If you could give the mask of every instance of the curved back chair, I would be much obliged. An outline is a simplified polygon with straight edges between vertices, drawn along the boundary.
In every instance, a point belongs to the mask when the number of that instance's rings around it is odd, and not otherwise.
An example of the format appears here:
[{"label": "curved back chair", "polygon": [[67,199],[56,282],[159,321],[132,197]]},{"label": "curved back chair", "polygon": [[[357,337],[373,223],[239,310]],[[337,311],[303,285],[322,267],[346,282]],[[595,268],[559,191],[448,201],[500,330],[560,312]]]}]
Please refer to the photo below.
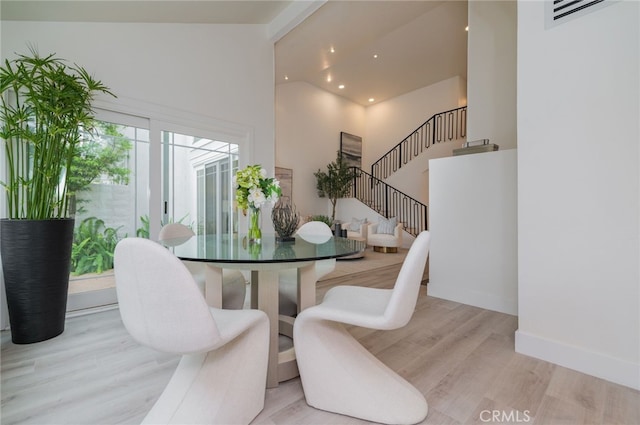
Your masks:
[{"label": "curved back chair", "polygon": [[185,225],[181,223],[170,223],[165,225],[161,228],[159,233],[158,240],[163,241],[171,241],[166,245],[175,246],[180,245],[188,240],[195,235],[192,229]]},{"label": "curved back chair", "polygon": [[[298,235],[309,242],[319,244],[327,242],[333,235],[330,227],[324,223],[319,221],[312,221],[304,224],[297,230],[296,235]],[[316,274],[317,278],[323,277],[335,269],[336,261],[335,259],[328,259],[326,260],[321,260],[316,262]]]},{"label": "curved back chair", "polygon": [[[279,272],[279,314],[293,317],[297,315],[298,310],[297,301],[297,271],[294,269],[287,269]],[[321,244],[329,240],[333,235],[333,233],[328,225],[319,221],[311,221],[304,224],[297,230],[296,235],[311,243]],[[317,260],[315,265],[316,275],[316,280],[335,270],[336,259]]]},{"label": "curved back chair", "polygon": [[428,231],[420,233],[412,245],[404,261],[393,289],[383,289],[353,286],[335,286],[327,292],[321,304],[304,310],[297,317],[294,324],[294,340],[297,362],[307,403],[316,408],[380,423],[393,424],[413,424],[423,421],[428,411],[428,405],[423,395],[407,381],[385,365],[360,344],[345,328],[343,324],[383,330],[397,329],[406,325],[412,316],[417,300],[429,250],[430,236]]},{"label": "curved back chair", "polygon": [[323,243],[327,241],[333,234],[330,227],[323,222],[317,221],[312,221],[305,223],[296,231],[296,235],[298,235],[312,243]]},{"label": "curved back chair", "polygon": [[258,310],[223,310],[208,307],[189,271],[181,261],[160,244],[141,238],[125,238],[117,244],[114,256],[114,271],[121,318],[128,332],[139,343],[163,352],[183,354],[178,367],[161,395],[144,419],[143,423],[163,424],[210,423],[227,424],[231,423],[248,424],[264,407],[269,337],[269,323],[265,313]]},{"label": "curved back chair", "polygon": [[[223,309],[242,309],[245,303],[247,282],[241,272],[237,270],[223,269],[222,292],[222,302],[221,304]],[[164,245],[171,246],[181,245],[196,234],[186,225],[180,223],[170,223],[161,228],[158,238]],[[206,266],[204,263],[187,261],[182,261],[192,274],[201,292],[204,292],[205,284],[205,274],[204,270]]]}]

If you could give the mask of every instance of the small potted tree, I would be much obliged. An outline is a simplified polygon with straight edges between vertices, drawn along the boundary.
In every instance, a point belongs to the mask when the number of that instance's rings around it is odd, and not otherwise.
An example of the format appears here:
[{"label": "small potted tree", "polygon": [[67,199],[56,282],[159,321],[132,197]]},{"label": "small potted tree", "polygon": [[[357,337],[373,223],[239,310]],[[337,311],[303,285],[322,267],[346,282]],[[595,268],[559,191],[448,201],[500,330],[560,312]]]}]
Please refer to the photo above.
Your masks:
[{"label": "small potted tree", "polygon": [[335,213],[337,200],[347,195],[349,191],[354,178],[354,169],[350,167],[342,157],[342,153],[338,150],[336,160],[327,165],[327,171],[319,170],[313,174],[316,178],[316,187],[319,193],[323,193],[332,202],[332,212],[331,221],[335,224]]},{"label": "small potted tree", "polygon": [[13,343],[32,343],[52,338],[63,332],[66,308],[74,219],[68,216],[69,198],[67,190],[68,171],[83,133],[91,131],[94,121],[91,103],[96,93],[110,93],[107,87],[79,66],[69,64],[54,55],[40,56],[35,48],[31,47],[29,55],[19,55],[13,60],[6,60],[0,70],[0,119],[2,123],[0,135],[5,148],[6,162],[6,178],[2,183],[6,193],[8,217],[0,220],[0,245]]}]

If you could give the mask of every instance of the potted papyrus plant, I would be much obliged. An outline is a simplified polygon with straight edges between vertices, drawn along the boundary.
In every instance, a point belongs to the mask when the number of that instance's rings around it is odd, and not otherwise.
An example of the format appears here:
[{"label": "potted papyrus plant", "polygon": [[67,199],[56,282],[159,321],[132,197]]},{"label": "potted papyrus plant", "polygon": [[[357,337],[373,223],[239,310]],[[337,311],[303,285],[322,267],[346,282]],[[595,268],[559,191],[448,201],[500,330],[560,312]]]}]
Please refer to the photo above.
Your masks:
[{"label": "potted papyrus plant", "polygon": [[84,68],[70,64],[52,54],[42,57],[32,46],[28,55],[18,55],[12,60],[6,60],[0,70],[0,117],[1,125],[0,134],[5,150],[5,175],[1,177],[7,200],[7,217],[0,220],[0,245],[13,343],[29,343],[42,341],[56,336],[63,332],[69,279],[70,260],[74,221],[68,214],[67,172],[70,168],[76,149],[84,134],[91,131],[94,121],[91,103],[97,93],[111,94],[106,86],[91,76]]}]

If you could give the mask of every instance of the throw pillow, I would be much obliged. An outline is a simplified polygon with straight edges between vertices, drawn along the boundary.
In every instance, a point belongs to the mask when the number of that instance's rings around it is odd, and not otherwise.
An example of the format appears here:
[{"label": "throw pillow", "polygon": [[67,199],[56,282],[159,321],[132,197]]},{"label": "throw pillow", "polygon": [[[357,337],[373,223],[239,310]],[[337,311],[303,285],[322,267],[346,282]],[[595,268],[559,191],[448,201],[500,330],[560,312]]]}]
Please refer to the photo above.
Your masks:
[{"label": "throw pillow", "polygon": [[360,219],[353,217],[348,227],[349,232],[350,231],[359,232],[362,225],[366,223],[367,222],[367,218]]},{"label": "throw pillow", "polygon": [[388,219],[380,218],[377,229],[377,233],[380,234],[394,234],[396,225],[397,225],[397,217],[393,217]]}]

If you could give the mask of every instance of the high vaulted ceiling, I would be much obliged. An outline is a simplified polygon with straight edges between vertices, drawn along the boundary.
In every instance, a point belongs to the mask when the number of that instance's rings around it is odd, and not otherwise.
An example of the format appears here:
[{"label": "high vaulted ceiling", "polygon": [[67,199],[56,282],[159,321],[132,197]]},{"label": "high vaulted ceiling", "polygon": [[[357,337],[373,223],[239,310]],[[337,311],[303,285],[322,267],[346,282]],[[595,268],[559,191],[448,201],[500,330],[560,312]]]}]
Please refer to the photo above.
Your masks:
[{"label": "high vaulted ceiling", "polygon": [[457,75],[466,79],[467,53],[467,1],[329,1],[303,22],[278,41],[275,48],[276,84],[297,81],[304,81],[365,106],[388,99]]},{"label": "high vaulted ceiling", "polygon": [[[326,2],[295,0],[311,4],[313,9],[322,4],[315,12],[277,41],[275,48],[275,83],[306,82],[366,106],[394,97],[457,75],[466,78],[467,26],[467,0],[387,1],[356,1],[330,0]],[[88,1],[24,0],[1,0],[0,5],[0,17],[4,20],[108,22],[251,24],[270,24],[284,14],[293,1],[239,0],[228,1],[186,0],[127,1],[105,0]]]}]

